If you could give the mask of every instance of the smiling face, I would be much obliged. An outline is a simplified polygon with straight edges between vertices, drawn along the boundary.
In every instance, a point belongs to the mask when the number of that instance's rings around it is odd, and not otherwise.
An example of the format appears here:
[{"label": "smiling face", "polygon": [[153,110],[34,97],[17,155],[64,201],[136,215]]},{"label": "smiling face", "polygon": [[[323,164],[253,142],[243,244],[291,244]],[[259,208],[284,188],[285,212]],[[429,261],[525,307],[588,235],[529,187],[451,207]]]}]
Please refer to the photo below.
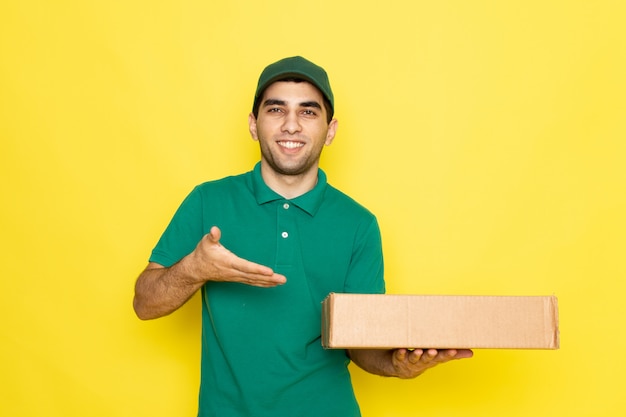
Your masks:
[{"label": "smiling face", "polygon": [[289,177],[305,179],[316,178],[319,161],[323,146],[332,144],[338,122],[334,119],[328,124],[321,91],[308,82],[279,81],[272,84],[266,89],[260,101],[258,116],[249,115],[249,125],[252,138],[260,142],[262,170],[267,183],[267,176],[285,180]]}]

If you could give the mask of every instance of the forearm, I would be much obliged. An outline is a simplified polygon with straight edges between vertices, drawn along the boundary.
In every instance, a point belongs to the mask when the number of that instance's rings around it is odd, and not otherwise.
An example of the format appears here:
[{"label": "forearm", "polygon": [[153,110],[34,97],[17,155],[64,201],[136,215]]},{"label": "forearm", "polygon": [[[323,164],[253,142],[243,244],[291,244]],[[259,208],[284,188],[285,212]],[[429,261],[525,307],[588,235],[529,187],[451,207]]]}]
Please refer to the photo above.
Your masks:
[{"label": "forearm", "polygon": [[163,267],[157,264],[150,264],[142,273],[137,280],[135,287],[135,294],[133,302],[134,309],[138,317],[143,320],[153,319],[168,315],[186,303],[198,289],[205,283],[193,277],[184,258],[180,262],[168,268]]}]

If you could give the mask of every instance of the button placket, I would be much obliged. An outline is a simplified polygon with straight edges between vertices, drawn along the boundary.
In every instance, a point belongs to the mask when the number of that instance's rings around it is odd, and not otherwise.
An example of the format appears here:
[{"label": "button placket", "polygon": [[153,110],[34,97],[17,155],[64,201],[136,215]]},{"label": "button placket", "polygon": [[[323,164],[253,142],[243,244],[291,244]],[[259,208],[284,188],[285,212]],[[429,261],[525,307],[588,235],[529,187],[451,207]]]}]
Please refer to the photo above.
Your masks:
[{"label": "button placket", "polygon": [[[289,232],[285,230],[283,230],[281,234],[281,237],[285,239],[287,239],[289,236]],[[282,206],[284,210],[289,210],[290,206],[290,204],[286,202]]]},{"label": "button placket", "polygon": [[277,264],[286,266],[292,264],[294,260],[295,250],[294,244],[296,243],[293,239],[296,228],[294,214],[290,202],[284,201],[277,206],[277,259]]}]

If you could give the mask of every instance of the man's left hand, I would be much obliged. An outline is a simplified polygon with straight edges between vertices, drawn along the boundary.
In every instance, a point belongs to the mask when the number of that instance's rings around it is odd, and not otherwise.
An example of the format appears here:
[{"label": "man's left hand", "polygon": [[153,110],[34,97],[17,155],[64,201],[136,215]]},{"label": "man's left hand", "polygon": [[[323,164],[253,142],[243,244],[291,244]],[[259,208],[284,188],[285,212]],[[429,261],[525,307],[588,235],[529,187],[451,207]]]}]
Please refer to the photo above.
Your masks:
[{"label": "man's left hand", "polygon": [[425,371],[437,365],[458,359],[469,358],[473,356],[473,352],[468,349],[447,349],[443,350],[431,349],[411,349],[401,348],[392,352],[391,362],[398,378],[407,379],[417,377]]}]

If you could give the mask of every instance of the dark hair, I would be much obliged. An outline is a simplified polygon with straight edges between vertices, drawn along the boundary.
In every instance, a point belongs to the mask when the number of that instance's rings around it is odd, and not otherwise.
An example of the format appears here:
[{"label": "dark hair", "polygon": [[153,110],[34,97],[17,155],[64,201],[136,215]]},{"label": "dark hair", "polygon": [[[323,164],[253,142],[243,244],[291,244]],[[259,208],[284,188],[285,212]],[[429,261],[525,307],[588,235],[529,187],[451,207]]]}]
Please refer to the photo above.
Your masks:
[{"label": "dark hair", "polygon": [[[332,119],[332,114],[333,114],[331,106],[329,102],[321,91],[320,92],[323,98],[323,104],[326,111],[327,117],[327,123],[330,123]],[[267,88],[260,93],[256,102],[254,104],[253,110],[253,114],[257,119],[261,100]],[[286,82],[293,82],[295,83],[308,82],[307,80],[302,78],[296,77],[289,77],[282,79],[276,80],[275,82],[281,81]],[[318,88],[314,86],[316,89]]]}]

